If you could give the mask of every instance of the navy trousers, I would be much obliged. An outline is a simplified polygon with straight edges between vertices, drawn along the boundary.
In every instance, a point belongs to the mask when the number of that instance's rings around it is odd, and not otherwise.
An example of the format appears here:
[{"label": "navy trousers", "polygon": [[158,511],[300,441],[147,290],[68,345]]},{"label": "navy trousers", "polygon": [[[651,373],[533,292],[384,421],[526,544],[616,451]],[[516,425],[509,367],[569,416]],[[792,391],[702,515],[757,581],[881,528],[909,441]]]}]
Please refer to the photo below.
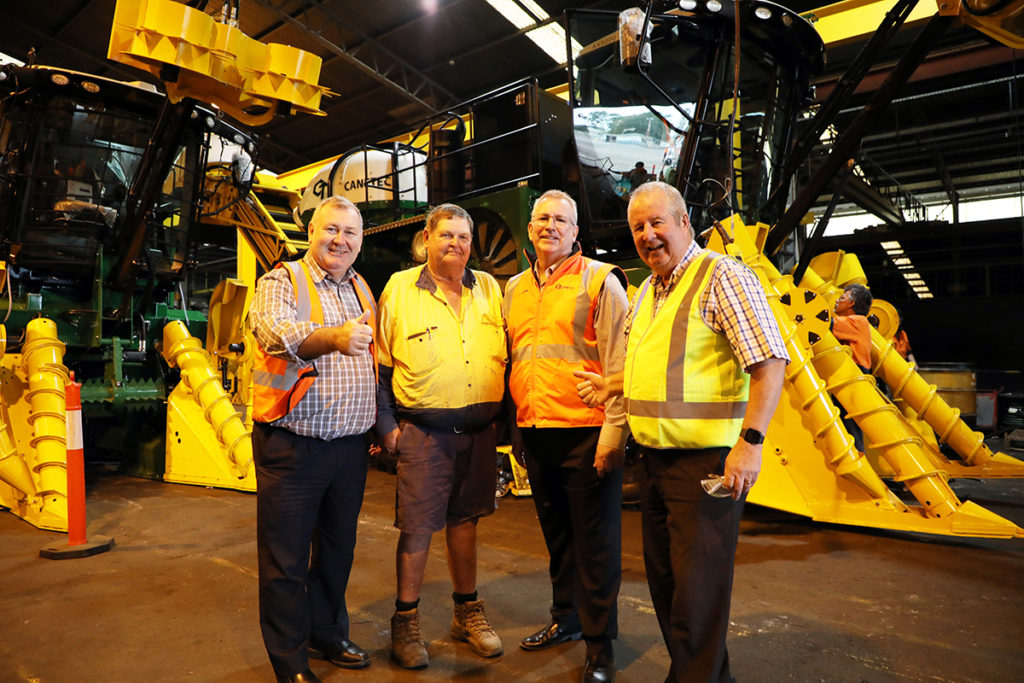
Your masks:
[{"label": "navy trousers", "polygon": [[301,436],[282,428],[256,423],[252,432],[257,484],[257,534],[260,624],[266,648],[276,675],[293,675],[307,669],[309,640],[322,645],[348,639],[349,623],[345,594],[352,565],[358,520],[367,476],[367,452],[364,434],[327,441]]},{"label": "navy trousers", "polygon": [[593,465],[600,428],[525,428],[521,430],[531,488],[538,516],[550,557],[549,569],[553,596],[551,612],[554,619],[570,628],[580,627],[588,643],[606,645],[617,636],[617,599],[621,582],[621,532],[622,472],[621,467],[599,479]]},{"label": "navy trousers", "polygon": [[693,450],[643,448],[645,478],[642,505],[642,519],[645,568],[652,600],[663,636],[671,658],[671,669],[666,682],[711,683],[732,681],[726,647],[735,555],[744,499],[714,498],[704,492],[699,482],[709,474],[722,474],[728,448]]}]

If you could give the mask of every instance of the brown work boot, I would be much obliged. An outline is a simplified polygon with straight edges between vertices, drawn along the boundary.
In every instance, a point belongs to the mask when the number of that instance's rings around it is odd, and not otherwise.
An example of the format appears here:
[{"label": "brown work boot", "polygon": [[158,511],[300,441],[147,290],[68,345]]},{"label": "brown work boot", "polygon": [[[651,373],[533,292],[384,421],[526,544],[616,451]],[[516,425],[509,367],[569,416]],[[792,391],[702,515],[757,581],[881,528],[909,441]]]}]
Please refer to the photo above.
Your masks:
[{"label": "brown work boot", "polygon": [[484,657],[493,657],[503,654],[502,644],[498,636],[490,625],[484,612],[483,599],[468,602],[454,605],[454,610],[450,633],[451,637],[458,641],[467,642],[475,654]]},{"label": "brown work boot", "polygon": [[409,669],[417,669],[426,667],[429,662],[429,656],[420,632],[419,615],[418,608],[406,611],[396,611],[391,619],[392,657],[400,666]]}]

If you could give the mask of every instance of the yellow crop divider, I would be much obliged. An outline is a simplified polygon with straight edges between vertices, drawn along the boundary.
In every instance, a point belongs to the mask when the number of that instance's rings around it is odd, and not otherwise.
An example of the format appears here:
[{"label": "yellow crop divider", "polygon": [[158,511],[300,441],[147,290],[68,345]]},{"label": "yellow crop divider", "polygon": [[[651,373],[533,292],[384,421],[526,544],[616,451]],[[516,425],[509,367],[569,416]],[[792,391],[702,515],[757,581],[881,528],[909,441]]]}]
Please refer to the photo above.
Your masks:
[{"label": "yellow crop divider", "polygon": [[170,366],[180,368],[182,379],[168,398],[167,440],[164,480],[172,482],[205,485],[249,491],[255,491],[255,478],[250,430],[246,426],[243,416],[232,403],[231,397],[221,384],[222,380],[199,339],[192,336],[181,321],[173,321],[164,327],[161,351]]}]

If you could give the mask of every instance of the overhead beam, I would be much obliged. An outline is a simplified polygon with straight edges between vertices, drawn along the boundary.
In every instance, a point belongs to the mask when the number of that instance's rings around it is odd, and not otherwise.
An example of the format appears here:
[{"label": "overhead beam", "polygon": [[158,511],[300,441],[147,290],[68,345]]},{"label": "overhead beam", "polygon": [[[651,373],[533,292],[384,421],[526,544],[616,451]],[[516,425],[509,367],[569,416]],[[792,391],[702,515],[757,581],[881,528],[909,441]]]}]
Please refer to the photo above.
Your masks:
[{"label": "overhead beam", "polygon": [[[280,19],[301,29],[308,37],[362,72],[432,113],[456,103],[458,97],[419,71],[346,20],[320,0],[309,0],[298,13],[285,11],[285,0],[247,0],[270,11]],[[351,48],[334,43],[323,35],[324,21],[315,26],[310,20],[309,11],[314,9],[358,37],[363,42]]]}]

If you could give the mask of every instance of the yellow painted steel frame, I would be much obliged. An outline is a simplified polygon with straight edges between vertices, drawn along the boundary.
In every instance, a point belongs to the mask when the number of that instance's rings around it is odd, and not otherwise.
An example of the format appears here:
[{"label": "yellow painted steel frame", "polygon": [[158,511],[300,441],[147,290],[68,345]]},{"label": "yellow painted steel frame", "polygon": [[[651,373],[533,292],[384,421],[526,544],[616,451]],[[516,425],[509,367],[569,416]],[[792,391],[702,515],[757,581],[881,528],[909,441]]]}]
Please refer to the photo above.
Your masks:
[{"label": "yellow painted steel frame", "polygon": [[280,261],[293,259],[308,248],[308,239],[294,239],[287,234],[260,199],[261,194],[275,194],[284,199],[293,210],[298,206],[300,194],[292,190],[255,183],[248,195],[240,197],[240,190],[230,180],[231,170],[220,166],[213,166],[207,170],[205,181],[206,189],[209,194],[205,209],[208,214],[203,217],[205,222],[220,225],[237,231],[264,270],[269,270]]},{"label": "yellow painted steel frame", "polygon": [[[892,392],[894,404],[922,442],[927,457],[950,478],[960,477],[983,478],[1024,478],[1024,462],[1003,453],[993,453],[984,443],[983,435],[970,429],[959,417],[959,410],[951,407],[938,393],[936,386],[928,384],[895,350],[891,340],[877,330],[871,330],[872,373],[883,380]],[[852,282],[867,284],[859,263],[853,254],[838,251],[820,255],[813,260],[801,284],[809,287],[833,302],[841,293],[843,286]],[[866,444],[867,455],[875,464],[876,470],[884,476],[896,476],[872,441]],[[958,462],[949,459],[939,450],[942,443],[949,445],[962,460]]]},{"label": "yellow painted steel frame", "polygon": [[334,94],[318,84],[322,60],[314,54],[286,45],[273,43],[265,44],[247,36],[234,26],[218,22],[203,12],[171,0],[117,0],[107,58],[144,70],[163,80],[168,66],[175,67],[175,78],[165,81],[168,96],[173,103],[189,97],[216,105],[241,122],[253,126],[267,123],[277,113],[306,113],[323,115],[319,108],[322,95]]},{"label": "yellow painted steel frame", "polygon": [[[893,8],[898,0],[845,0],[817,8],[802,15],[812,23],[828,47],[866,38],[878,29],[885,14]],[[986,16],[980,16],[967,10],[964,0],[935,0],[934,2],[922,1],[913,8],[904,23],[905,28],[916,25],[936,14],[957,17],[966,24],[1008,46],[1017,49],[1024,49],[1024,36],[1021,32],[1021,27],[1024,22],[1024,3],[1019,0],[1010,1]],[[990,10],[999,0],[969,0],[975,12]]]},{"label": "yellow painted steel frame", "polygon": [[[783,394],[766,435],[762,472],[747,500],[810,517],[819,521],[947,535],[1007,538],[1024,537],[1024,529],[974,503],[960,501],[948,485],[946,473],[938,468],[917,434],[879,391],[873,379],[859,370],[849,353],[830,333],[819,328],[811,338],[788,313],[785,301],[808,301],[804,289],[794,287],[791,278],[780,274],[762,252],[768,226],[746,226],[735,216],[711,235],[708,248],[732,255],[750,267],[765,288],[771,308],[783,334],[790,357]],[[839,401],[881,453],[898,480],[903,482],[918,501],[916,507],[904,503],[888,488],[865,455],[857,451],[840,418],[832,397]],[[851,276],[842,263],[834,262],[831,271]]]},{"label": "yellow painted steel frame", "polygon": [[169,365],[180,368],[182,379],[168,398],[167,423],[167,439],[164,480],[170,482],[203,485],[254,492],[256,487],[250,428],[222,385],[222,379],[199,340],[191,335],[181,321],[174,321],[164,327],[162,352]]},{"label": "yellow painted steel frame", "polygon": [[69,375],[63,363],[64,344],[56,338],[56,326],[50,319],[38,318],[28,323],[22,354],[5,355],[0,361],[0,489],[0,505],[10,508],[13,514],[42,529],[66,532],[68,528],[67,511],[66,427],[65,388]]}]

